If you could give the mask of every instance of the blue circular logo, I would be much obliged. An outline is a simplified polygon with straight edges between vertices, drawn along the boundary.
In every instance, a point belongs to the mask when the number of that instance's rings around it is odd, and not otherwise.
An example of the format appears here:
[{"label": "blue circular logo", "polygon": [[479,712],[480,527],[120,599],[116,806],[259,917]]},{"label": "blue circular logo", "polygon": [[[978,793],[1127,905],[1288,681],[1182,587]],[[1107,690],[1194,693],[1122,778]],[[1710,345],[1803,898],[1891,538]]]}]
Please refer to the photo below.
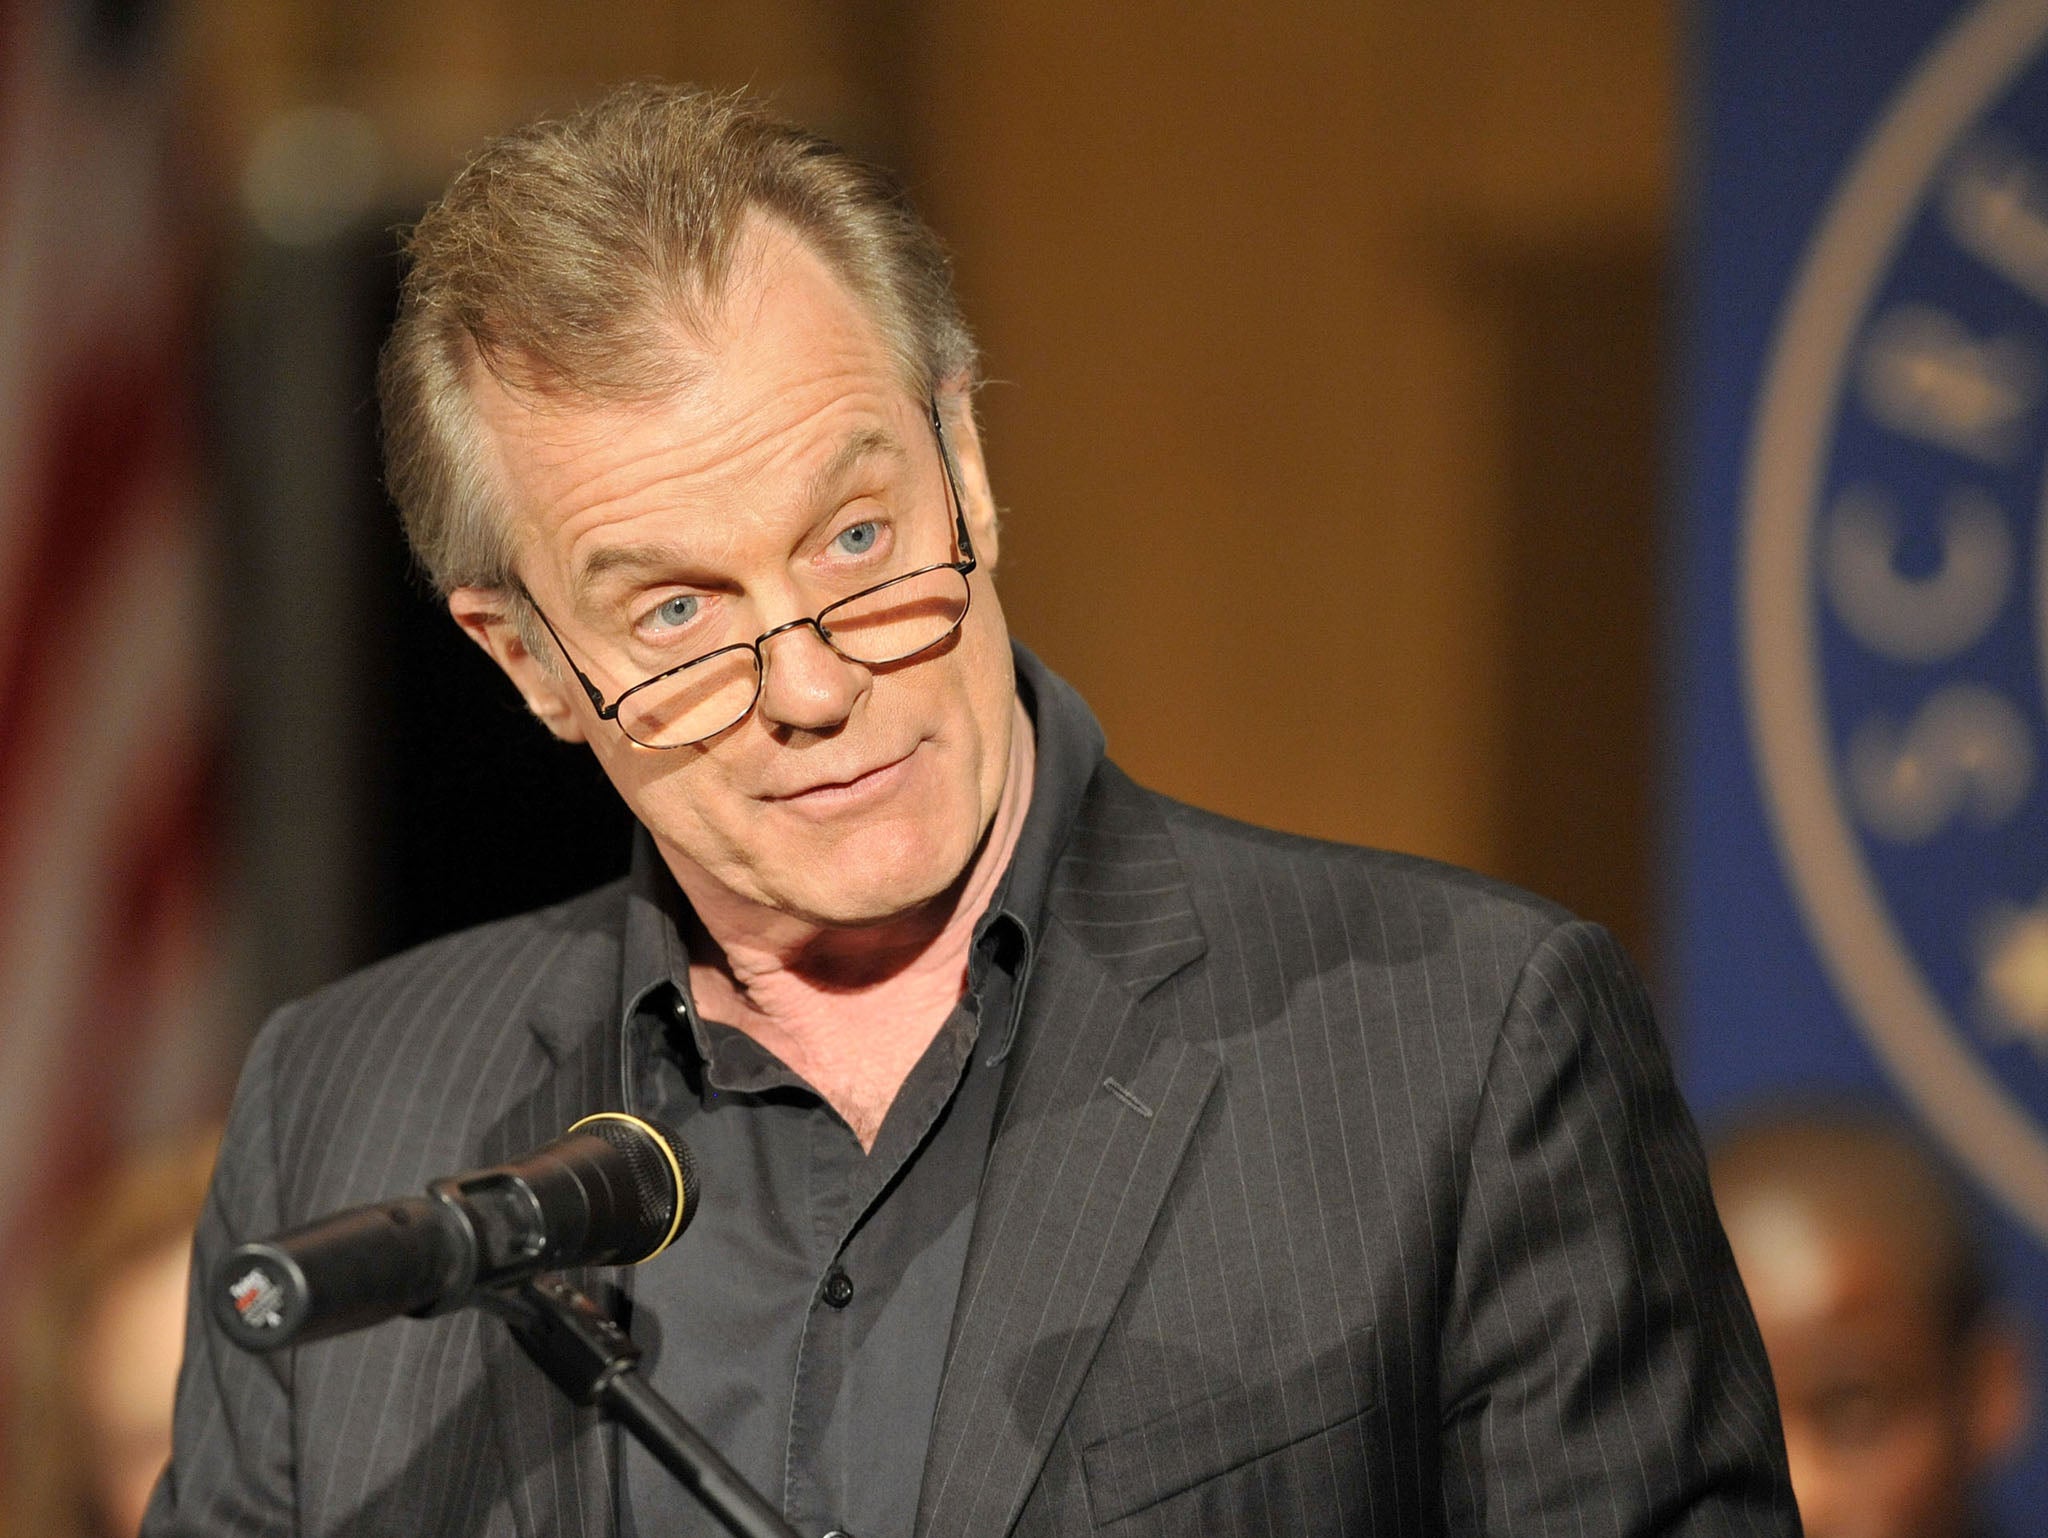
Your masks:
[{"label": "blue circular logo", "polygon": [[1847,1009],[1928,1123],[2034,1232],[2048,1239],[2048,658],[2048,42],[2048,0],[1987,0],[1947,33],[1893,101],[1836,191],[1795,285],[1767,372],[1746,483],[1741,602],[1747,700],[1772,825],[1806,921]]}]

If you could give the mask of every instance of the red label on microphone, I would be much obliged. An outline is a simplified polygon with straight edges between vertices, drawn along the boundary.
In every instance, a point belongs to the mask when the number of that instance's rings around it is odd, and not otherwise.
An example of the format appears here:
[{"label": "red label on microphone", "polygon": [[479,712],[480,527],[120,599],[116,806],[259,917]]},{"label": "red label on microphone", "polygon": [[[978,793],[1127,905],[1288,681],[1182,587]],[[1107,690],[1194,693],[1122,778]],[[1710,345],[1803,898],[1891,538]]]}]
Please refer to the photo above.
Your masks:
[{"label": "red label on microphone", "polygon": [[283,1290],[262,1268],[254,1267],[229,1284],[229,1292],[238,1318],[247,1327],[259,1330],[275,1329],[282,1323]]}]

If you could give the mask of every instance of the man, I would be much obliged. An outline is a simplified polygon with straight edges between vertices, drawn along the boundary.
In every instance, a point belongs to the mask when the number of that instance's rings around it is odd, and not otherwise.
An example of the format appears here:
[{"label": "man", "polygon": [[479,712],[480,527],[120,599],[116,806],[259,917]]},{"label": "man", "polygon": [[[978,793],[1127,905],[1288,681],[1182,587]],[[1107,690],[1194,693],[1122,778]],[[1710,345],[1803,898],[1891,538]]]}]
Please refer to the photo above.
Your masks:
[{"label": "man", "polygon": [[[423,221],[382,381],[391,485],[448,606],[554,734],[589,744],[645,830],[629,880],[572,903],[428,946],[282,1012],[251,1053],[198,1263],[233,1241],[539,1143],[591,1109],[624,1105],[673,1122],[705,1171],[703,1215],[669,1254],[614,1283],[655,1382],[806,1535],[1787,1532],[1791,1520],[1763,1360],[1638,983],[1608,938],[1533,899],[1422,861],[1316,844],[1223,821],[1139,790],[1108,764],[1086,706],[1007,635],[993,582],[1000,538],[971,402],[975,360],[935,238],[870,173],[743,102],[641,86],[489,146]],[[706,1534],[709,1519],[639,1453],[554,1393],[492,1322],[464,1313],[253,1360],[194,1325],[175,1464],[154,1506],[151,1533]]]},{"label": "man", "polygon": [[2026,1368],[2014,1331],[1991,1305],[1984,1257],[1956,1195],[1922,1150],[1896,1128],[1866,1115],[1817,1111],[1758,1117],[1717,1142],[1711,1167],[1716,1195],[1760,1325],[1779,1393],[1794,1486],[1808,1538],[1960,1538],[1985,1531],[1973,1513],[1972,1494],[1981,1474],[2015,1446],[2026,1419]]}]

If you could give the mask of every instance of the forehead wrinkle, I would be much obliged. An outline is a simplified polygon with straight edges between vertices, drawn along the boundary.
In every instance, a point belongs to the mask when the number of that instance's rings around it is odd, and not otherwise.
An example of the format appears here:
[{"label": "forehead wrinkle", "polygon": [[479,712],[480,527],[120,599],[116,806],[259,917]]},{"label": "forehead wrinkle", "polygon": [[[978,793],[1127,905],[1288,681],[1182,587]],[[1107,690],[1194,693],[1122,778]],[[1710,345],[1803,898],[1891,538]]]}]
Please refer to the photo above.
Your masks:
[{"label": "forehead wrinkle", "polygon": [[[716,553],[683,542],[655,539],[597,547],[579,562],[573,581],[580,592],[589,591],[607,577],[673,569],[711,561],[732,548],[740,532],[731,517],[720,519],[715,526],[725,534]],[[907,462],[909,456],[896,434],[883,427],[869,426],[854,430],[819,468],[807,478],[800,505],[807,510],[825,508],[856,469],[867,460],[881,458],[897,465]]]},{"label": "forehead wrinkle", "polygon": [[908,460],[907,451],[894,433],[883,427],[871,426],[856,430],[840,446],[808,479],[803,501],[807,507],[822,507],[861,463],[872,458],[882,458],[900,466]]},{"label": "forehead wrinkle", "polygon": [[[527,526],[551,498],[549,483],[567,479],[570,522],[597,505],[628,500],[665,477],[658,466],[638,484],[622,489],[616,484],[651,459],[658,461],[664,456],[659,445],[599,474],[580,474],[579,469],[633,429],[632,421],[605,420],[587,398],[509,387],[491,375],[474,384],[472,395],[485,430],[479,434],[486,461],[514,516],[511,538],[516,546],[528,545],[537,531]],[[539,472],[539,480],[515,468],[510,451],[517,444],[529,461],[525,469]]]},{"label": "forehead wrinkle", "polygon": [[[552,502],[569,545],[566,575],[581,600],[601,579],[667,567],[708,566],[794,513],[815,520],[868,459],[906,465],[912,460],[891,402],[903,389],[871,317],[814,252],[770,224],[742,246],[694,334],[669,319],[670,340],[701,363],[682,387],[645,402],[597,402],[570,389],[511,390],[496,380],[501,430],[523,441],[529,460],[554,487],[524,486],[525,501]],[[746,343],[758,331],[800,324],[808,337],[813,321],[769,312],[786,283],[802,298],[813,266],[824,281],[825,300],[851,308],[851,326],[826,325],[805,354],[805,377],[791,381],[781,365],[764,369]],[[801,468],[816,453],[802,442],[814,420],[858,401],[856,419],[813,471]],[[645,528],[646,539],[633,539],[632,523],[668,512],[684,513],[688,527]],[[764,481],[790,490],[762,498]],[[643,431],[654,441],[631,443]],[[797,404],[817,391],[825,398]]]}]

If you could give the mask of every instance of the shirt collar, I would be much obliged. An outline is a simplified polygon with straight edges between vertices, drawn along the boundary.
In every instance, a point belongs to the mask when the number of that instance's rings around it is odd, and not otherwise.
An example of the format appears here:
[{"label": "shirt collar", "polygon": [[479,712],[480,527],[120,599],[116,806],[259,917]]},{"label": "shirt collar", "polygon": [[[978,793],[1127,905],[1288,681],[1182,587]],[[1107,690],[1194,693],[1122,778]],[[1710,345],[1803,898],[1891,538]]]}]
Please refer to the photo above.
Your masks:
[{"label": "shirt collar", "polygon": [[[1004,1036],[989,1061],[1000,1062],[1012,1047],[1043,922],[1053,873],[1070,835],[1088,785],[1105,754],[1106,739],[1082,697],[1015,640],[1012,644],[1018,695],[1034,724],[1036,755],[1032,797],[1009,867],[974,931],[974,967],[993,961],[1013,978]],[[627,1029],[652,998],[665,991],[680,1003],[701,1054],[707,1050],[703,1024],[690,1003],[689,960],[678,922],[686,901],[645,828],[635,828],[621,956],[621,1029]]]}]

